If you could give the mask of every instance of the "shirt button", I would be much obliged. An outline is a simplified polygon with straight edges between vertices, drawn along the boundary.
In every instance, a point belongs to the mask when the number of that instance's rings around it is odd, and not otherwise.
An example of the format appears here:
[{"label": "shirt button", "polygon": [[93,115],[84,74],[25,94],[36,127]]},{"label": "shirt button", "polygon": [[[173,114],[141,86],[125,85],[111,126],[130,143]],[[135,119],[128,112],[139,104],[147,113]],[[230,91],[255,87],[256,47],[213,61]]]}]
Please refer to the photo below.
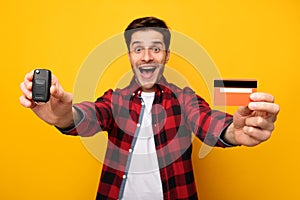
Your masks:
[{"label": "shirt button", "polygon": [[126,175],[123,175],[123,179],[127,178],[126,177]]},{"label": "shirt button", "polygon": [[130,154],[132,151],[131,147],[129,150]]},{"label": "shirt button", "polygon": [[140,127],[141,126],[139,122],[137,125],[137,127]]}]

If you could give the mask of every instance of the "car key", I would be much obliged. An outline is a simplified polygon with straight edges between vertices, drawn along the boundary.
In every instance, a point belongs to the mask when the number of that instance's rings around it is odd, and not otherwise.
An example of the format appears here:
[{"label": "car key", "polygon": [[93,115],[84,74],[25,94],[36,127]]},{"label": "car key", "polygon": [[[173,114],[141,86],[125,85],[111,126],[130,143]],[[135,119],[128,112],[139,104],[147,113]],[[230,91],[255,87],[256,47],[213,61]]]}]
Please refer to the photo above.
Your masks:
[{"label": "car key", "polygon": [[34,72],[33,78],[32,95],[32,99],[36,102],[45,102],[49,101],[50,97],[51,76],[51,71],[47,69],[35,69]]}]

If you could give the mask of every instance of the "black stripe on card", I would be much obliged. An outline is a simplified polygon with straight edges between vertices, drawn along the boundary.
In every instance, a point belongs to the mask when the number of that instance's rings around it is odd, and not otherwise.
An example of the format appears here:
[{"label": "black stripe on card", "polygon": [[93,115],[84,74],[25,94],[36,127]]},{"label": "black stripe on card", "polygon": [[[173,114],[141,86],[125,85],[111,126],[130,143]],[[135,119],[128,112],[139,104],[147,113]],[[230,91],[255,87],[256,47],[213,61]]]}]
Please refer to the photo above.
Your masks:
[{"label": "black stripe on card", "polygon": [[225,87],[242,88],[257,88],[257,81],[255,80],[214,80],[214,87]]}]

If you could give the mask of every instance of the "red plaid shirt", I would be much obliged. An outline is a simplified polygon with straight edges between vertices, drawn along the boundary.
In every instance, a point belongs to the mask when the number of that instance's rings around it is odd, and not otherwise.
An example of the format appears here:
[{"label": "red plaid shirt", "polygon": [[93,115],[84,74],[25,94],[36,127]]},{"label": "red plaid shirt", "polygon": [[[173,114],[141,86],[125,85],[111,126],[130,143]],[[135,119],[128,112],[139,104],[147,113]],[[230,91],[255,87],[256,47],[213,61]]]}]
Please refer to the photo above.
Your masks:
[{"label": "red plaid shirt", "polygon": [[[181,89],[174,85],[166,82],[165,78],[162,78],[155,88],[155,96],[152,108],[152,125],[157,155],[160,171],[164,199],[197,199],[197,193],[195,185],[191,159],[192,147],[192,132],[208,145],[226,147],[226,144],[219,139],[220,135],[232,121],[232,116],[228,114],[210,109],[209,105],[200,97],[195,94],[190,88]],[[81,111],[83,118],[79,124],[74,128],[63,133],[72,135],[89,136],[101,131],[108,131],[108,144],[99,185],[97,199],[121,199],[123,194],[132,153],[136,140],[137,135],[141,124],[144,105],[140,95],[142,91],[133,79],[128,87],[114,91],[109,90],[95,102],[84,102],[74,105],[76,109]]]}]

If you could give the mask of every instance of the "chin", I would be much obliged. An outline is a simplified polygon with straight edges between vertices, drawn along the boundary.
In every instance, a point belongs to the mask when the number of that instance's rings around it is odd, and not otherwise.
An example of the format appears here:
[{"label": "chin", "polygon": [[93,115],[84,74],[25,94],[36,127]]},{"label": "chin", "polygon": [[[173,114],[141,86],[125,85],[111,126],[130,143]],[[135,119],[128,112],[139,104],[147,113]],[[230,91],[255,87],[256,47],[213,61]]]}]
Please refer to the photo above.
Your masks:
[{"label": "chin", "polygon": [[144,91],[154,91],[154,87],[155,83],[142,83],[141,86]]}]

